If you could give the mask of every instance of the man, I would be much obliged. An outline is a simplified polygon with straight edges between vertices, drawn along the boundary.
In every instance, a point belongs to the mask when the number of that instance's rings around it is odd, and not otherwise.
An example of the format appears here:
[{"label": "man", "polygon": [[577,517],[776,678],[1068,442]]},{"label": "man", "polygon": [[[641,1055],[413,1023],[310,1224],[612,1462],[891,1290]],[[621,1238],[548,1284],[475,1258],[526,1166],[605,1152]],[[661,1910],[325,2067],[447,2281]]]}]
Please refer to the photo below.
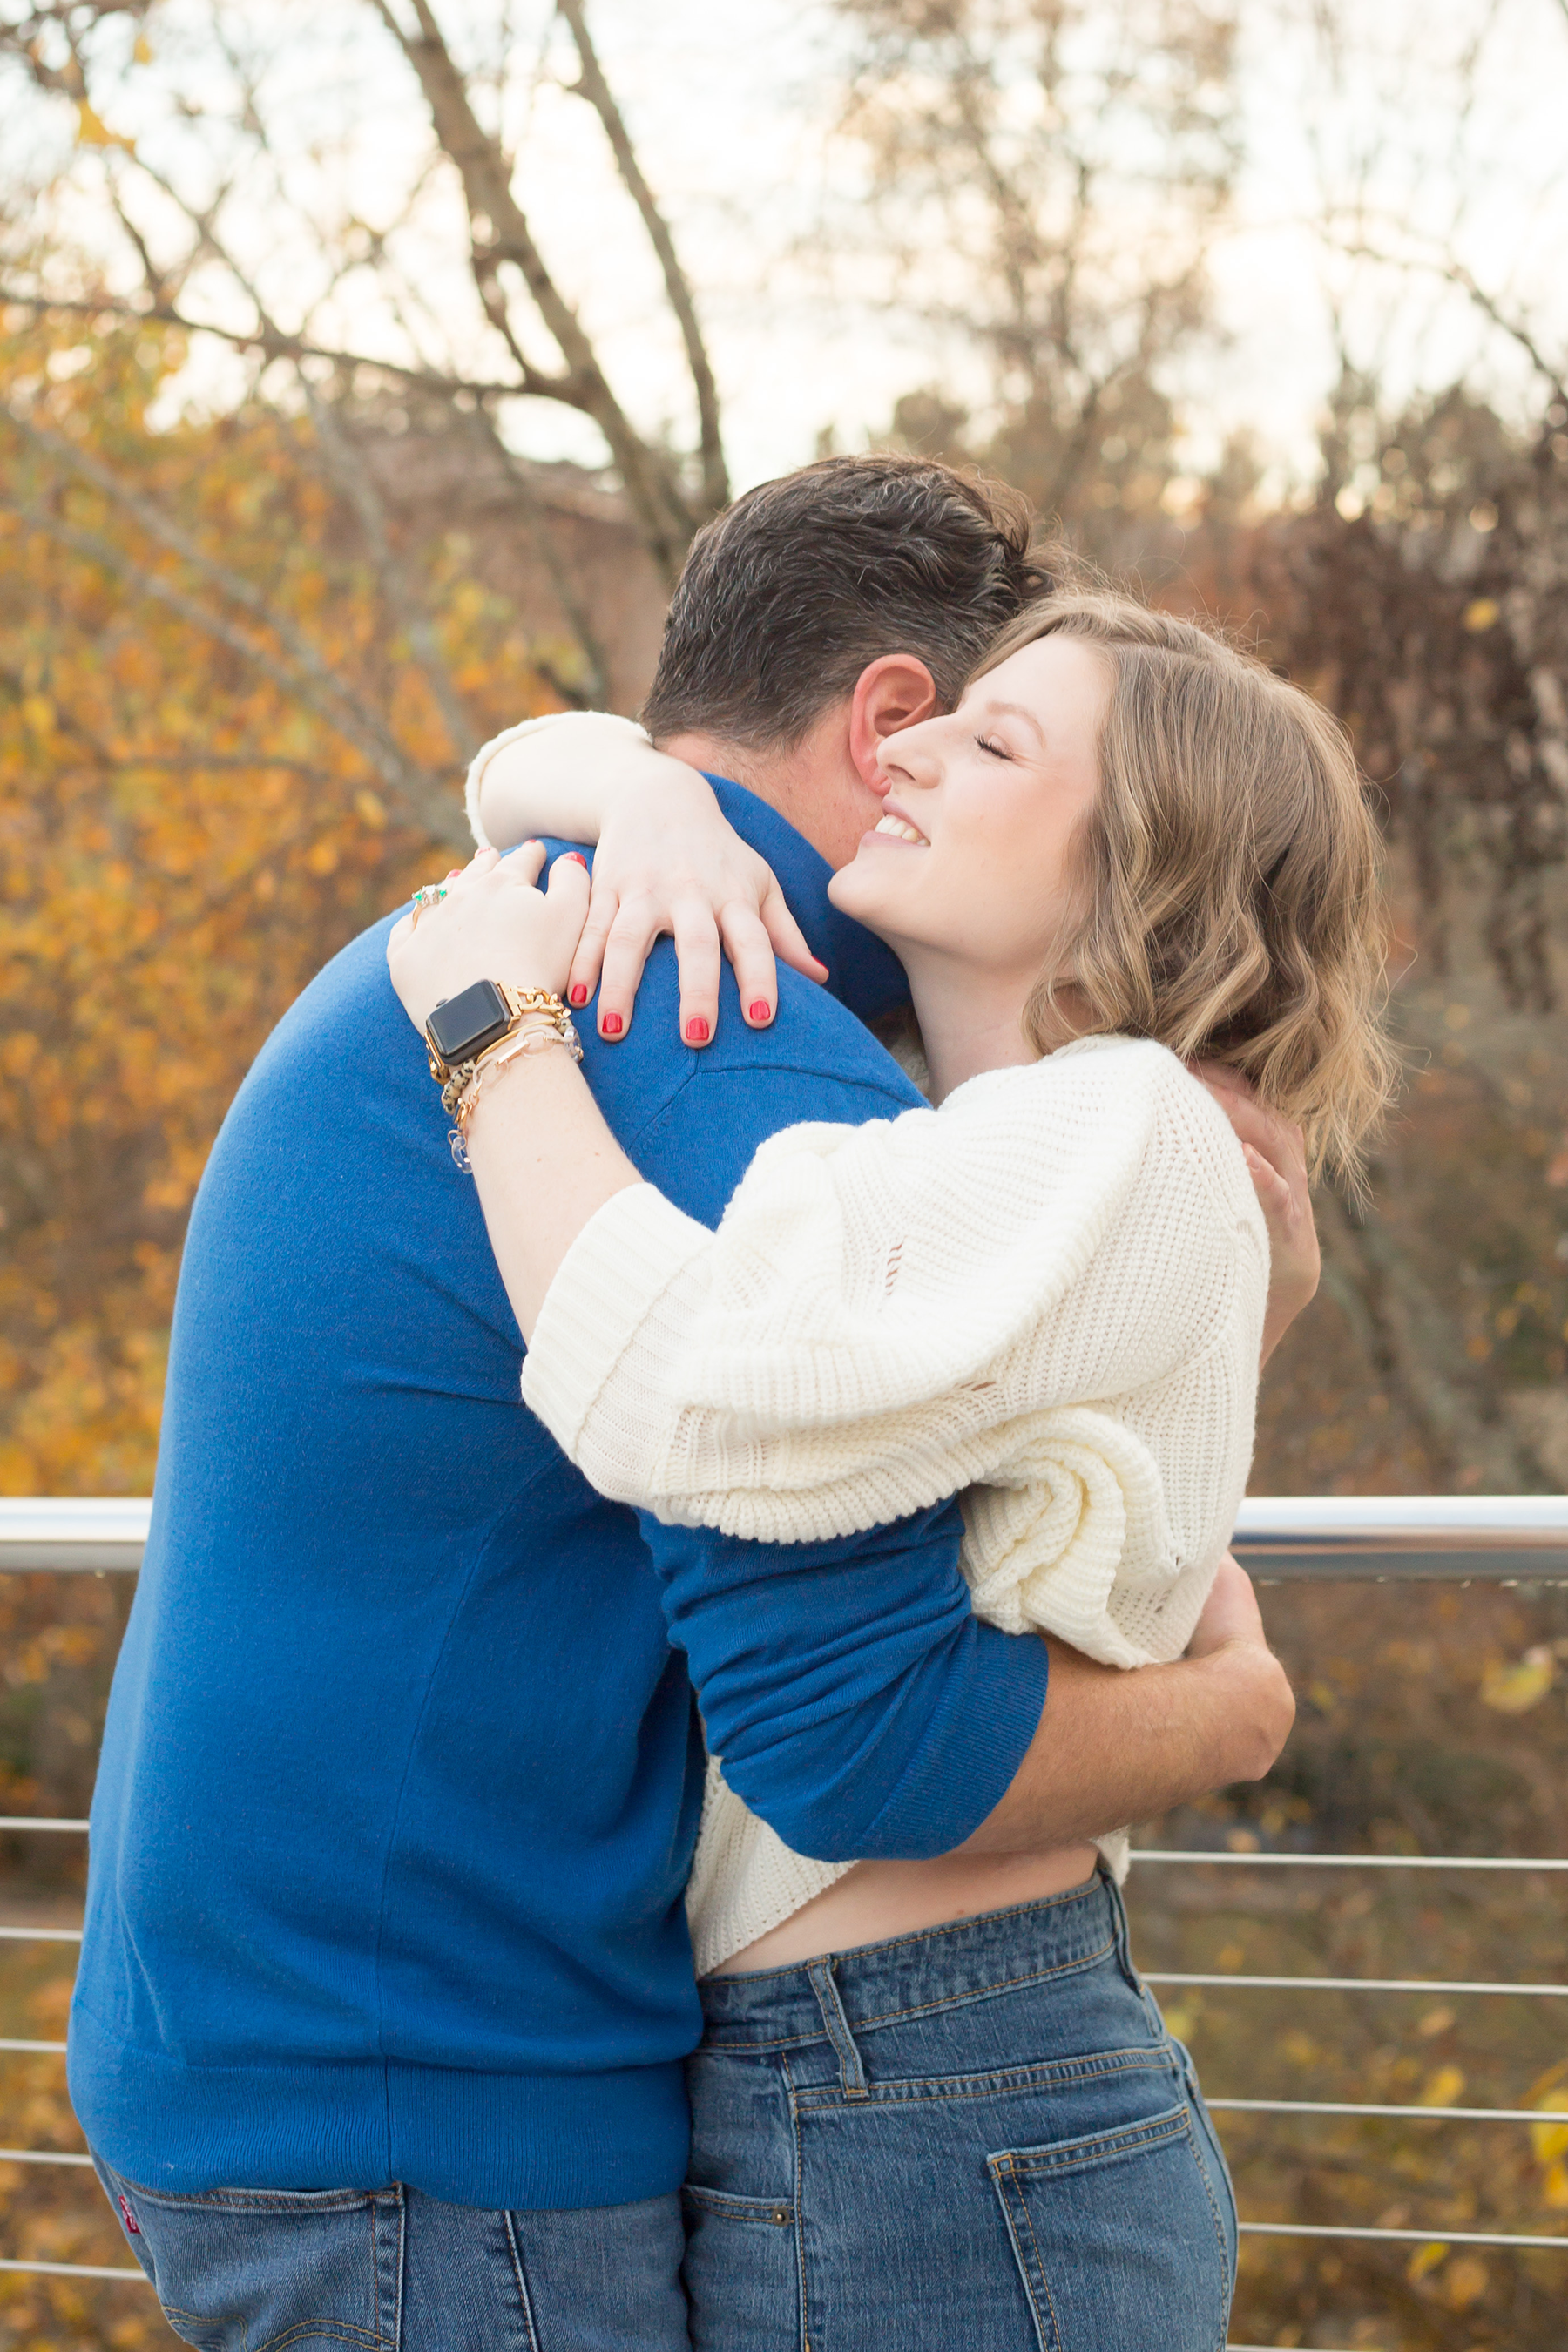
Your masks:
[{"label": "man", "polygon": [[[71,2091],[129,2240],[187,2341],[349,2343],[438,2352],[684,2345],[679,2203],[686,2128],[681,2066],[699,2023],[681,1905],[702,1780],[701,1717],[738,1791],[794,1845],[820,1854],[930,1855],[977,1840],[1051,1845],[1268,1766],[1289,1723],[1289,1695],[1247,1612],[1207,1657],[1121,1678],[976,1623],[959,1572],[956,1507],[831,1546],[768,1548],[645,1522],[594,1496],[518,1401],[519,1345],[469,1181],[452,1165],[439,1100],[385,975],[384,922],[350,945],[304,993],[259,1056],[216,1142],[193,1214],[177,1306],[152,1535],[110,1706],[94,1814],[87,1930],[71,2033]],[[826,992],[785,972],[776,1023],[748,1030],[727,974],[717,1038],[701,1052],[678,1042],[674,954],[658,949],[624,1043],[587,1039],[595,1089],[632,1158],[679,1204],[711,1223],[763,1137],[795,1119],[884,1118],[916,1097],[865,1025],[901,999],[897,965],[826,905],[825,883],[864,826],[876,741],[957,688],[980,647],[1035,587],[1023,509],[933,464],[873,457],[832,462],[749,494],[700,541],[677,596],[647,713],[661,740],[745,782],[719,785],[726,813],[769,861],[832,982]]]}]

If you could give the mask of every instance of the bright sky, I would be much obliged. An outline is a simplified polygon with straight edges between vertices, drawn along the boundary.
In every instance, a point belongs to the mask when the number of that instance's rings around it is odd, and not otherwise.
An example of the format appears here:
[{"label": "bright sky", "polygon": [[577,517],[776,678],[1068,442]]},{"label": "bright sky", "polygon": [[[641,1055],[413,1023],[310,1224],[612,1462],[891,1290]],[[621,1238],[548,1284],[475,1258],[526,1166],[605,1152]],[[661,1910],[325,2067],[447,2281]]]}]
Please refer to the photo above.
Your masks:
[{"label": "bright sky", "polygon": [[[1337,74],[1311,28],[1322,0],[1247,0],[1242,74],[1247,154],[1233,219],[1213,257],[1225,343],[1189,372],[1194,464],[1202,464],[1229,426],[1249,425],[1287,473],[1310,467],[1313,419],[1337,369],[1334,316],[1354,358],[1377,362],[1389,383],[1441,382],[1472,362],[1508,397],[1522,382],[1516,352],[1480,329],[1473,305],[1423,278],[1405,280],[1331,259],[1308,225],[1361,193],[1367,239],[1408,253],[1457,249],[1479,284],[1568,356],[1568,277],[1553,264],[1568,236],[1568,0],[1343,0],[1355,47]],[[826,203],[854,236],[854,163],[823,134],[834,109],[838,37],[829,0],[596,0],[592,16],[601,54],[696,283],[722,387],[732,473],[739,486],[807,457],[825,425],[853,447],[885,423],[899,393],[930,382],[973,399],[983,387],[974,355],[900,317],[837,295],[811,245]],[[203,0],[168,0],[153,16],[153,62],[103,84],[105,118],[153,163],[194,185],[209,173],[199,134],[171,119],[169,87],[221,96],[226,73],[214,43],[215,20],[266,53],[284,180],[297,191],[333,189],[366,221],[385,221],[423,142],[422,104],[363,0],[274,0],[216,11]],[[613,374],[641,420],[685,423],[686,392],[647,254],[585,108],[547,86],[527,100],[531,64],[551,42],[548,0],[517,0],[507,126],[521,157],[518,190],[549,257],[602,341]],[[284,318],[310,266],[259,190],[232,228]],[[456,317],[448,208],[431,203],[409,250],[432,320],[447,328]],[[515,415],[512,433],[533,455],[596,457],[593,432],[533,403]],[[101,159],[85,156],[63,221],[76,235],[100,237]],[[368,344],[398,332],[351,284],[340,298],[340,326]],[[494,28],[500,10],[485,0],[445,0],[446,26]],[[29,125],[37,160],[68,137],[68,113],[56,107]],[[1466,116],[1458,108],[1463,55],[1484,33]]]}]

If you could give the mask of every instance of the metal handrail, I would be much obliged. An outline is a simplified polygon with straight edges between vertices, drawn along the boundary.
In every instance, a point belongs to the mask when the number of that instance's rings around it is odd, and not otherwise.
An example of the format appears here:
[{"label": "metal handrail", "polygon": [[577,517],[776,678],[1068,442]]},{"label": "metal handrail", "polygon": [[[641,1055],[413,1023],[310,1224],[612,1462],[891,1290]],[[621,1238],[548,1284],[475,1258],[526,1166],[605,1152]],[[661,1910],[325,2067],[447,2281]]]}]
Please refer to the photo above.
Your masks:
[{"label": "metal handrail", "polygon": [[[1237,1557],[1261,1579],[1475,1580],[1568,1583],[1568,1496],[1436,1496],[1246,1497],[1240,1508],[1233,1539]],[[123,1570],[138,1568],[148,1535],[149,1498],[0,1498],[0,1570]]]},{"label": "metal handrail", "polygon": [[[1259,1580],[1405,1580],[1542,1585],[1568,1584],[1568,1496],[1541,1496],[1249,1497],[1241,1506],[1232,1543],[1237,1556]],[[0,1498],[0,1571],[102,1572],[139,1570],[150,1528],[149,1498]],[[1144,1848],[1132,1856],[1142,1864],[1262,1867],[1563,1871],[1568,1858],[1372,1854]],[[1218,1988],[1568,1998],[1568,1985],[1149,1972],[1148,1983]],[[1243,2234],[1535,2249],[1568,2249],[1568,2232],[1561,2236],[1244,2221]],[[1213,2110],[1415,2119],[1442,2123],[1541,2123],[1549,2111],[1213,2098]],[[145,2282],[141,2269],[0,2258],[0,2271]],[[0,1832],[85,1833],[87,1821],[62,1817],[2,1816]],[[67,2151],[0,2149],[0,2160],[90,2168],[91,2157]],[[80,1929],[0,1927],[6,1940],[80,1942]],[[65,2043],[0,2038],[0,2053],[64,2055]],[[1227,2352],[1256,2352],[1256,2348],[1232,2344]]]}]

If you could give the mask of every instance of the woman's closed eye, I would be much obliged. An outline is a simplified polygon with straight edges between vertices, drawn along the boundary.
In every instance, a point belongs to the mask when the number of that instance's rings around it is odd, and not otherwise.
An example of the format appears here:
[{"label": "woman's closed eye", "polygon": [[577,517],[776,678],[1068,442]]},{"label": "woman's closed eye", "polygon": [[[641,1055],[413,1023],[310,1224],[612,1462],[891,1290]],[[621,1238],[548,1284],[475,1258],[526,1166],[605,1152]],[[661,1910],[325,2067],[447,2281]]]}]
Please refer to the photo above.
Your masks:
[{"label": "woman's closed eye", "polygon": [[973,739],[978,748],[992,757],[1009,761],[1014,757],[1005,745],[997,740],[984,735],[976,735]]}]

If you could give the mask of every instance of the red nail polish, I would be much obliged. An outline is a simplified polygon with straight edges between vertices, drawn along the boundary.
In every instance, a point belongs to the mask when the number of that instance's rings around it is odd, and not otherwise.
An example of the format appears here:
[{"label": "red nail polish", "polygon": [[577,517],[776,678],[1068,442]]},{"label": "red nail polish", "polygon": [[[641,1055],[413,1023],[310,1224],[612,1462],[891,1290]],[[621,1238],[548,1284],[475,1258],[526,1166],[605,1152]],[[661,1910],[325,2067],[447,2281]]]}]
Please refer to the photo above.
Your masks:
[{"label": "red nail polish", "polygon": [[616,1037],[621,1034],[624,1024],[622,1016],[617,1012],[608,1012],[602,1014],[600,1024],[601,1033],[607,1037]]},{"label": "red nail polish", "polygon": [[748,1009],[749,1019],[755,1024],[763,1024],[772,1020],[772,1009],[765,1000],[757,1000],[752,1003]]},{"label": "red nail polish", "polygon": [[579,852],[567,853],[567,862],[576,862],[586,870],[587,863],[585,856]]},{"label": "red nail polish", "polygon": [[572,987],[569,992],[569,1001],[574,1008],[579,1008],[586,1003],[589,990],[583,984],[579,983]]},{"label": "red nail polish", "polygon": [[693,1016],[686,1024],[686,1037],[688,1042],[695,1045],[707,1043],[710,1035],[710,1028],[707,1020],[701,1016]]}]

